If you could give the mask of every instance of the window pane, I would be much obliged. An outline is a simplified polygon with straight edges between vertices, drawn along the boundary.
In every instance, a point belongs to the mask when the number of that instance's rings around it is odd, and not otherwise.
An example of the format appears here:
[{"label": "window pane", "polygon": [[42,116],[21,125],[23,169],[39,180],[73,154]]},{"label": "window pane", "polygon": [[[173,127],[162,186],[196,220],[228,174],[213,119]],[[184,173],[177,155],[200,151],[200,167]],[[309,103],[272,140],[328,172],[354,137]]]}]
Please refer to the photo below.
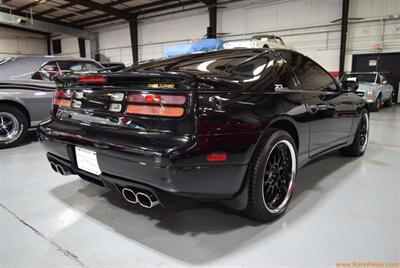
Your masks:
[{"label": "window pane", "polygon": [[68,61],[59,61],[58,63],[63,74],[71,72],[76,73],[89,72],[96,71],[101,68],[99,65],[93,62],[86,62]]},{"label": "window pane", "polygon": [[[371,83],[375,83],[376,78],[376,74],[372,73],[348,73],[350,74],[345,74],[342,79],[342,81],[346,81],[348,80]],[[379,84],[379,81],[378,82]]]},{"label": "window pane", "polygon": [[40,68],[36,74],[35,72],[32,76],[32,79],[39,80],[48,81],[52,81],[59,71],[56,62],[50,62]]},{"label": "window pane", "polygon": [[303,90],[312,91],[335,91],[339,89],[334,79],[320,66],[310,59],[300,54],[290,52],[280,53],[288,62],[292,67],[300,82]]}]

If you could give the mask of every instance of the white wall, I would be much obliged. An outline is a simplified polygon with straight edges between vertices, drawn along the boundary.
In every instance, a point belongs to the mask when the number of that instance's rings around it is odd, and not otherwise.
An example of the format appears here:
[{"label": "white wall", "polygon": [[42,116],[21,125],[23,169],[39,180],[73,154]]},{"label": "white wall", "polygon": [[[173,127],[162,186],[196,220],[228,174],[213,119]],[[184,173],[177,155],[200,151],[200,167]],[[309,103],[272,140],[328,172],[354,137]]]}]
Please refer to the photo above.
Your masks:
[{"label": "white wall", "polygon": [[22,31],[6,28],[0,26],[0,59],[9,57],[22,56],[28,56],[43,55],[47,54],[47,37],[43,35]]},{"label": "white wall", "polygon": [[[287,45],[313,58],[330,71],[337,71],[339,67],[340,22],[331,22],[341,18],[342,0],[248,0],[229,4],[224,4],[225,8],[218,9],[218,32],[230,33],[223,38],[232,40],[243,38],[262,33],[273,33],[282,36]],[[351,0],[350,13],[349,18],[364,18],[360,20],[350,20],[345,70],[351,70],[351,55],[357,53],[370,53],[378,51],[373,45],[381,41],[383,48],[379,51],[384,52],[400,51],[400,0]],[[200,38],[205,34],[208,23],[208,15],[205,9],[193,11],[147,20],[139,24],[139,59],[143,60],[161,57],[167,45],[182,43],[187,43],[196,38]],[[129,31],[128,25],[124,24],[116,27],[99,30],[99,44],[100,52],[110,58],[111,61],[121,61],[128,64],[132,62]]]},{"label": "white wall", "polygon": [[[145,60],[163,57],[165,47],[175,44],[187,43],[194,39],[202,38],[206,32],[206,28],[208,24],[208,14],[203,10],[200,14],[196,13],[189,16],[182,14],[171,16],[156,20],[142,22],[138,26],[139,60]],[[132,54],[130,38],[129,26],[126,24],[99,31],[99,47],[100,53],[108,57],[110,61],[123,62],[126,64],[132,64]]]}]

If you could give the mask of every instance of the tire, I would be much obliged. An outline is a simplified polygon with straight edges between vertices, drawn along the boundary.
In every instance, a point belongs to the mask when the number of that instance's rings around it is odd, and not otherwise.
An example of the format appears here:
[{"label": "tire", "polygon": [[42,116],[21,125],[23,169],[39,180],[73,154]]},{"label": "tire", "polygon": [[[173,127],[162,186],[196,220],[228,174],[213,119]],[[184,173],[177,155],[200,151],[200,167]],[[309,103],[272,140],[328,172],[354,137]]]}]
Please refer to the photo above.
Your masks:
[{"label": "tire", "polygon": [[390,98],[386,101],[384,102],[384,106],[387,107],[391,107],[391,106],[394,101],[394,95],[392,94]]},{"label": "tire", "polygon": [[364,109],[361,115],[361,119],[357,128],[356,134],[355,134],[353,142],[350,146],[340,149],[341,154],[348,156],[357,157],[362,156],[365,152],[368,144],[369,134],[369,115],[367,111],[365,110]]},{"label": "tire", "polygon": [[288,132],[279,129],[271,128],[265,133],[264,138],[257,147],[249,164],[246,177],[249,181],[249,191],[247,208],[242,211],[242,215],[251,219],[264,222],[272,221],[282,215],[286,210],[293,193],[295,180],[297,171],[297,151],[295,143],[293,139]]},{"label": "tire", "polygon": [[25,139],[29,126],[29,122],[27,118],[23,112],[19,109],[13,106],[9,105],[0,105],[0,149],[10,148],[18,145]]},{"label": "tire", "polygon": [[374,102],[371,106],[371,110],[374,112],[378,112],[381,108],[381,96],[378,96],[375,102],[375,104]]}]

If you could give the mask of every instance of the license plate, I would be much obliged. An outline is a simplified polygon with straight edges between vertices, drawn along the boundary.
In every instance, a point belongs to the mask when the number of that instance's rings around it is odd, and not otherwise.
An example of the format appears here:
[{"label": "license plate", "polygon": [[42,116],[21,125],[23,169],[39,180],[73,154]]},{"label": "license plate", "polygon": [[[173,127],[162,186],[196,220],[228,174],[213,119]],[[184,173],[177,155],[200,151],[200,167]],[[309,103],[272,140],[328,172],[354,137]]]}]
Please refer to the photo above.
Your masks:
[{"label": "license plate", "polygon": [[75,147],[76,157],[77,161],[77,165],[79,169],[83,170],[96,175],[100,175],[101,173],[100,167],[99,167],[97,159],[97,153],[93,151],[77,147]]}]

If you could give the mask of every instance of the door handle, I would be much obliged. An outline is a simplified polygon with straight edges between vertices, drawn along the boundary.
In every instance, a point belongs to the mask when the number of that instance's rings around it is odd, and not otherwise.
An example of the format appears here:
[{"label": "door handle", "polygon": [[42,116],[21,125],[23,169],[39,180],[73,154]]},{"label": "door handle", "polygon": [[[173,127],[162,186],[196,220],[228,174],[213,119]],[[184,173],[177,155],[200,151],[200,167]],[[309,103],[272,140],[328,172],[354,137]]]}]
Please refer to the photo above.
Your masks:
[{"label": "door handle", "polygon": [[333,105],[325,104],[319,104],[315,105],[309,105],[308,108],[310,114],[315,114],[319,111],[326,111],[332,109],[334,109],[334,107]]}]

